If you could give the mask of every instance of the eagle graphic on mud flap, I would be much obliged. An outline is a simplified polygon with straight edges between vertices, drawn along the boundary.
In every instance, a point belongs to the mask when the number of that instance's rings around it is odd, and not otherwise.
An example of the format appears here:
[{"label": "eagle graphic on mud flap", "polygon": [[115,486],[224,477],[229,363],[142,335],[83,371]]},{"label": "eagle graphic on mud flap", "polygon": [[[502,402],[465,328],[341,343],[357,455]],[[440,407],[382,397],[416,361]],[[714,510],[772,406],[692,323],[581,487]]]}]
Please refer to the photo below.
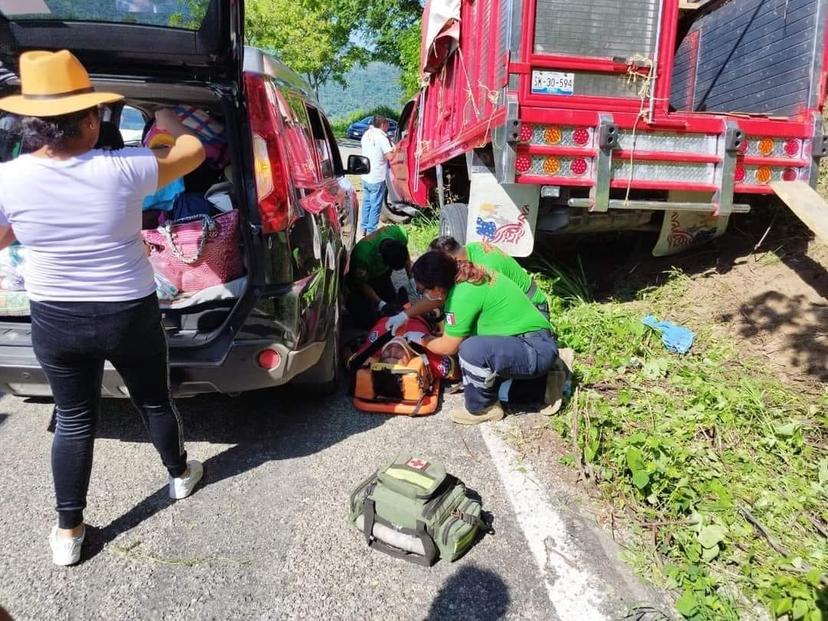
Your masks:
[{"label": "eagle graphic on mud flap", "polygon": [[467,242],[482,241],[490,243],[511,256],[523,257],[531,254],[534,244],[534,230],[537,218],[539,199],[539,187],[530,185],[499,183],[492,173],[472,173],[470,198],[468,210]]},{"label": "eagle graphic on mud flap", "polygon": [[480,208],[480,214],[476,219],[476,232],[479,237],[494,244],[502,243],[513,244],[518,244],[526,233],[526,222],[529,209],[525,205],[521,207],[517,222],[513,222],[499,216],[496,207],[491,204],[483,204]]}]

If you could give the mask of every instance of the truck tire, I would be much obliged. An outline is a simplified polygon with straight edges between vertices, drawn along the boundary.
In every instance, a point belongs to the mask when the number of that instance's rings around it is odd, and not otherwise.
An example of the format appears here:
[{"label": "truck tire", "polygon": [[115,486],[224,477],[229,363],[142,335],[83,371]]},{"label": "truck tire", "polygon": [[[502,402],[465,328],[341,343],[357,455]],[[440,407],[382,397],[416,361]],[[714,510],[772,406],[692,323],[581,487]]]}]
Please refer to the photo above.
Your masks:
[{"label": "truck tire", "polygon": [[461,203],[453,203],[444,206],[440,211],[440,217],[439,228],[441,236],[450,236],[456,239],[462,245],[466,245],[466,236],[468,217],[468,205]]},{"label": "truck tire", "polygon": [[407,224],[411,221],[411,217],[406,214],[399,214],[393,211],[392,208],[387,205],[383,205],[381,212],[381,219],[383,222],[395,224]]}]

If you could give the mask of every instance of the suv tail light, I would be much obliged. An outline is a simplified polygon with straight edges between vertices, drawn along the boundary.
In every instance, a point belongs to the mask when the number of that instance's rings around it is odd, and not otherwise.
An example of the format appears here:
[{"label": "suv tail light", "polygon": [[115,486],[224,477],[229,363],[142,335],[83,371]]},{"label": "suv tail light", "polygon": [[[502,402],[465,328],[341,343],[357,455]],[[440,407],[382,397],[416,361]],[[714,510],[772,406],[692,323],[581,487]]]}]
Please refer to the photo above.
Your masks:
[{"label": "suv tail light", "polygon": [[269,91],[271,87],[262,76],[254,74],[245,74],[245,83],[250,121],[253,162],[258,204],[263,233],[271,233],[285,230],[291,222],[291,203],[288,177],[285,173],[285,156],[277,130],[280,125],[280,119],[276,104],[275,95]]}]

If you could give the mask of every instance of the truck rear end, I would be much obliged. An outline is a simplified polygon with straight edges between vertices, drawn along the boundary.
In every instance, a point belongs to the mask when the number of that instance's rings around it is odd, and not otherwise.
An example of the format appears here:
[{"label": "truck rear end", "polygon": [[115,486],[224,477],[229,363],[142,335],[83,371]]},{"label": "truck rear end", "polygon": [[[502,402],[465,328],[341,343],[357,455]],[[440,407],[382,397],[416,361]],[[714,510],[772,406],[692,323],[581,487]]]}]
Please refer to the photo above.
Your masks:
[{"label": "truck rear end", "polygon": [[[825,90],[825,36],[827,0],[747,0],[680,2],[674,0],[477,0],[473,2],[429,2],[426,8],[423,58],[424,86],[415,106],[407,144],[410,195],[422,203],[430,182],[443,187],[446,169],[454,169],[455,191],[468,211],[466,238],[489,239],[517,256],[529,254],[537,231],[572,233],[609,230],[662,229],[656,252],[665,255],[724,233],[730,213],[747,211],[758,195],[770,195],[772,182],[801,180],[815,185],[819,160],[826,152],[821,116]],[[459,9],[442,29],[432,24],[434,14],[446,15],[445,4]]]}]

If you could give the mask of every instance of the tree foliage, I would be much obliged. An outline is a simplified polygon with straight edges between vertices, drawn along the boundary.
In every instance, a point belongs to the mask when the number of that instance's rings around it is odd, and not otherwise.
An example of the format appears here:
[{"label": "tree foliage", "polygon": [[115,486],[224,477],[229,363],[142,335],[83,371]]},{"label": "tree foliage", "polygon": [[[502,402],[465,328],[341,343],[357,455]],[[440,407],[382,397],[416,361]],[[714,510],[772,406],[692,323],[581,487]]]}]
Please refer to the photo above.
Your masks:
[{"label": "tree foliage", "polygon": [[399,65],[401,69],[400,81],[403,99],[408,100],[419,90],[421,81],[420,68],[421,28],[421,21],[417,20],[405,30],[399,38]]},{"label": "tree foliage", "polygon": [[357,43],[355,37],[362,19],[359,4],[354,0],[246,0],[246,37],[251,44],[274,52],[291,68],[304,75],[314,90],[318,92],[320,86],[330,80],[343,83],[345,74],[355,65],[365,63],[370,57],[370,52],[366,47]]},{"label": "tree foliage", "polygon": [[419,26],[422,7],[419,0],[246,0],[246,37],[251,44],[273,51],[291,68],[304,75],[317,94],[321,85],[331,81],[343,84],[349,70],[370,60],[379,60],[403,69],[402,85],[406,96],[415,90],[419,79],[416,75],[419,55]]}]

